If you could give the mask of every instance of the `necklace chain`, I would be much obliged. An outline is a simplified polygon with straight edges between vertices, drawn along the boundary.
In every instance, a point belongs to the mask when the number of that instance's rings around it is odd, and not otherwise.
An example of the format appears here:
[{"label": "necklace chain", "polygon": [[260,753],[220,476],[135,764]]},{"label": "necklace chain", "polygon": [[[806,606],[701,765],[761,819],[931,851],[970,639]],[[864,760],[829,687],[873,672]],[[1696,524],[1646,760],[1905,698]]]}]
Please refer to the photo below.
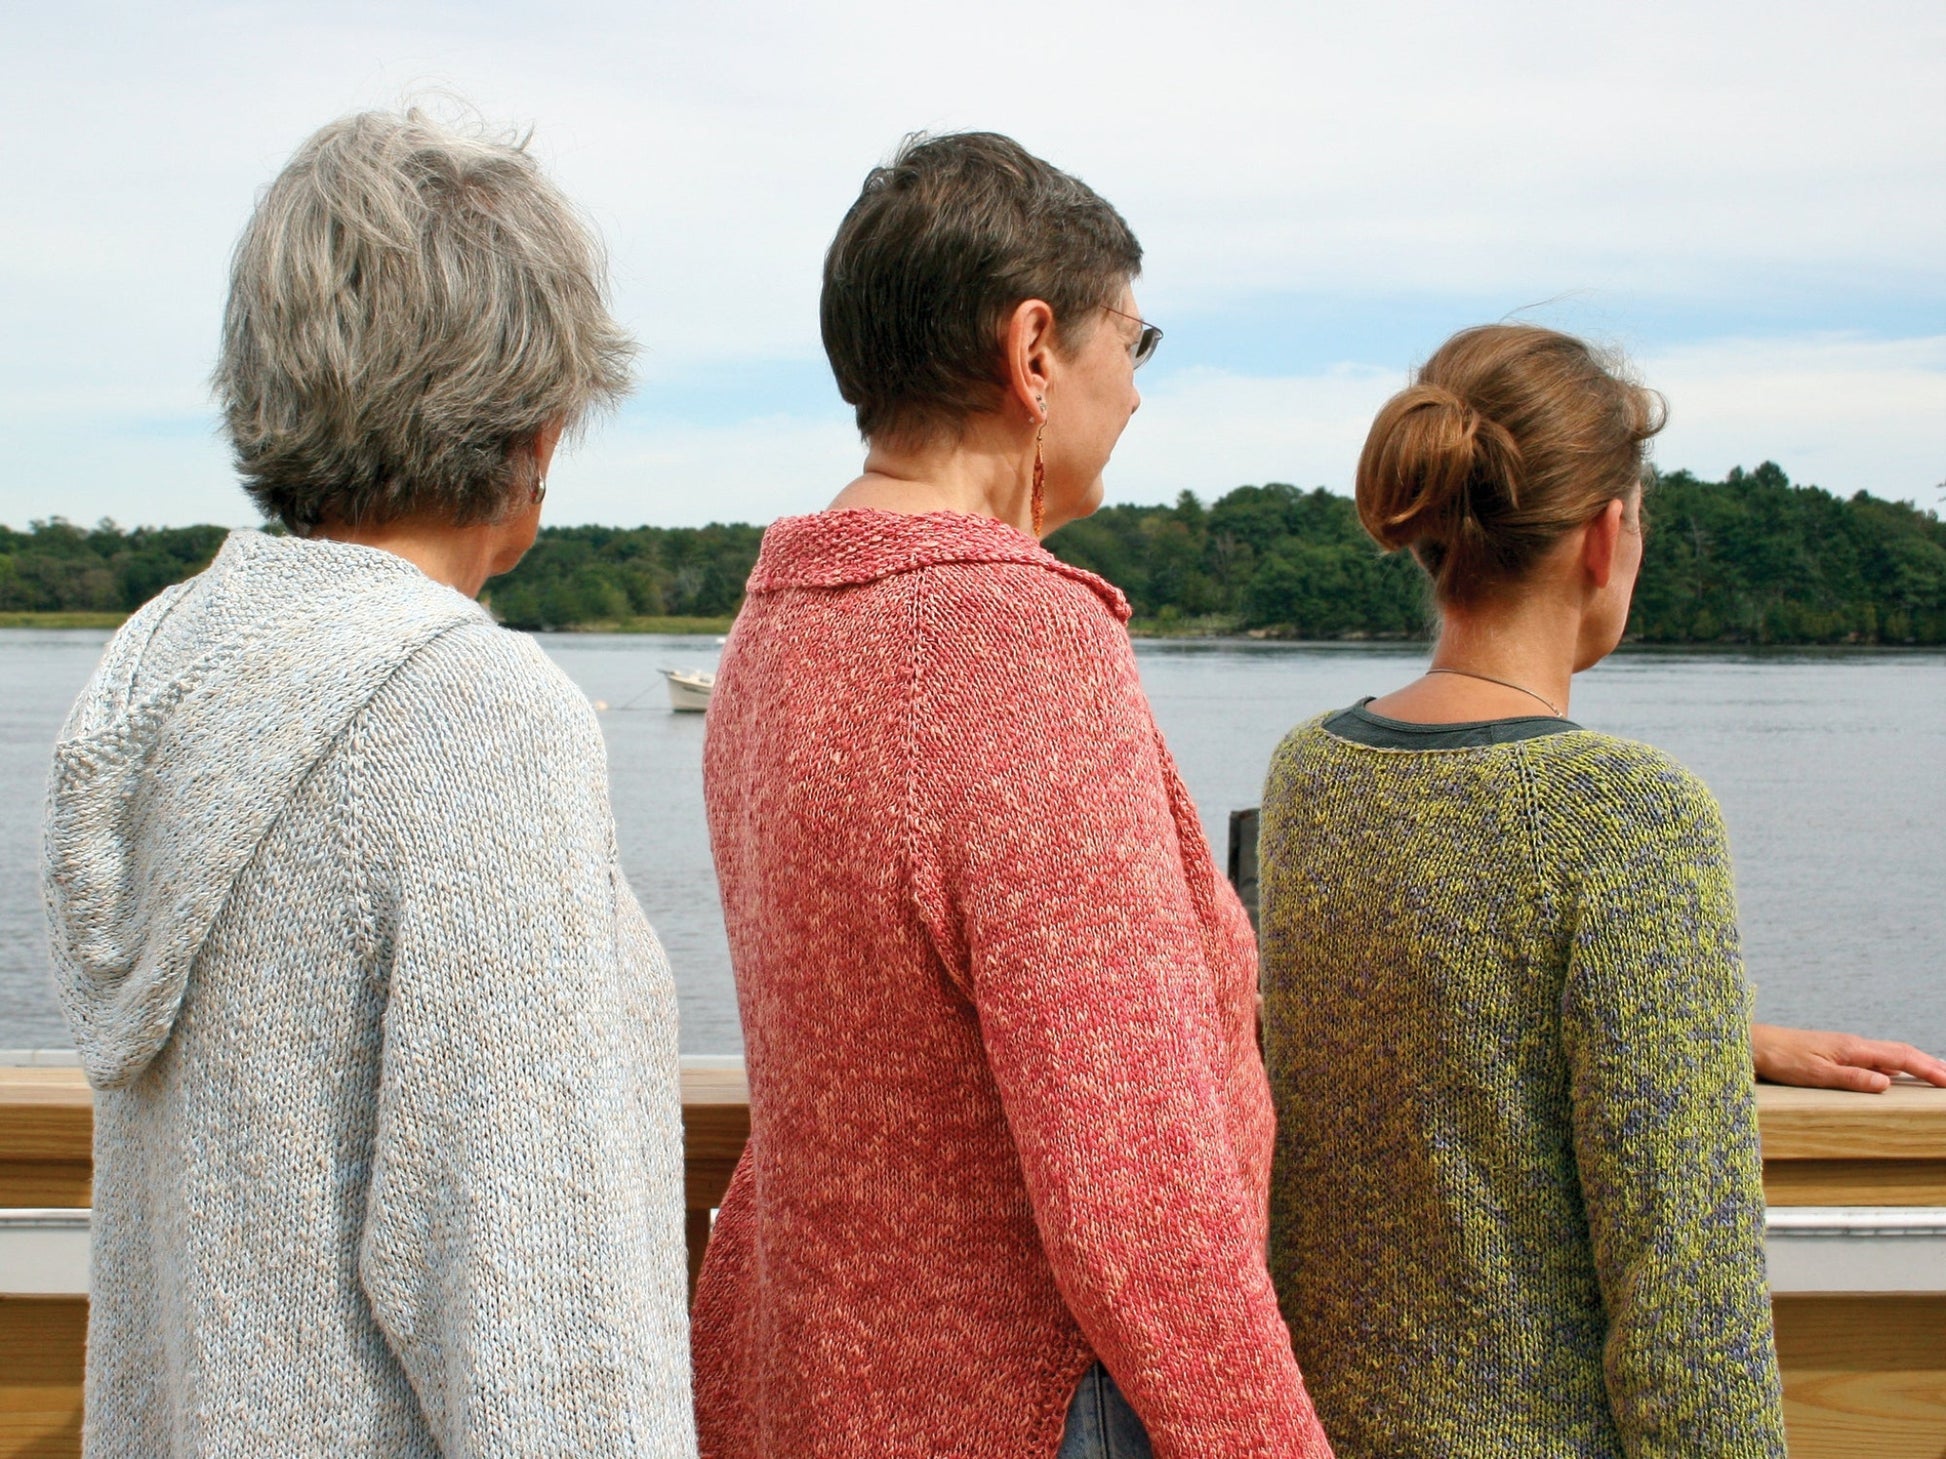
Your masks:
[{"label": "necklace chain", "polygon": [[1545,705],[1555,717],[1564,717],[1564,710],[1555,706],[1552,701],[1530,689],[1507,680],[1484,674],[1456,668],[1432,667],[1424,671],[1428,674],[1443,674],[1466,677],[1494,684],[1511,689],[1526,695]]}]

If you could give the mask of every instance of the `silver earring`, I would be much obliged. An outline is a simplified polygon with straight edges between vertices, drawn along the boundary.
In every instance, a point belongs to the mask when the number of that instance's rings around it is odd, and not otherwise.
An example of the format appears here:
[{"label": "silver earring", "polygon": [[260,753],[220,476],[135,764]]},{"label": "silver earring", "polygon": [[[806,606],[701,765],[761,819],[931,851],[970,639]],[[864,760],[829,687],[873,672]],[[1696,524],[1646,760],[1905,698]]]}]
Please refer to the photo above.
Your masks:
[{"label": "silver earring", "polygon": [[533,504],[538,505],[544,501],[547,490],[546,478],[543,476],[538,478],[531,492],[531,499]]}]

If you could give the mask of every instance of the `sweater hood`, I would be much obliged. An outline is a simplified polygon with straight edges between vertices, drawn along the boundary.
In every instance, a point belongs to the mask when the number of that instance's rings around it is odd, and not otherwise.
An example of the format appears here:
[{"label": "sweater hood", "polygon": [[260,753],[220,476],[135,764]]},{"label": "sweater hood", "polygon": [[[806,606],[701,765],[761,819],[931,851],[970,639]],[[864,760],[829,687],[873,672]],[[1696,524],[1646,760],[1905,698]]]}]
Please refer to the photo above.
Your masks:
[{"label": "sweater hood", "polygon": [[206,571],[155,598],[116,633],[55,746],[45,810],[42,879],[57,989],[86,1073],[96,1087],[115,1087],[138,1076],[170,1037],[194,962],[236,881],[307,776],[356,714],[413,652],[456,625],[486,619],[479,606],[393,554],[367,547],[234,532]]},{"label": "sweater hood", "polygon": [[755,594],[794,588],[837,588],[857,585],[941,564],[1016,564],[1037,567],[1081,583],[1100,596],[1119,620],[1126,623],[1131,609],[1121,591],[1097,575],[1062,561],[1017,528],[984,516],[954,512],[904,514],[872,509],[844,509],[776,520],[767,530],[747,590]]}]

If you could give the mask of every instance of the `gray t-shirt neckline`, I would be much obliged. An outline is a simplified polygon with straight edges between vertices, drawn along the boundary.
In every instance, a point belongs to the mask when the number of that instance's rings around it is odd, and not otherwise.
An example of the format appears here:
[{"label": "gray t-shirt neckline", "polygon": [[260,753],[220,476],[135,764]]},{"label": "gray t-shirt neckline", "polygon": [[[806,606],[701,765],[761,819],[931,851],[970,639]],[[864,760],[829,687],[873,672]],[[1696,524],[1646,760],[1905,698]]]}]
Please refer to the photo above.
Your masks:
[{"label": "gray t-shirt neckline", "polygon": [[1330,733],[1357,744],[1384,749],[1431,750],[1492,746],[1580,730],[1583,726],[1561,717],[1535,715],[1442,724],[1421,724],[1394,719],[1372,712],[1368,707],[1376,696],[1368,696],[1327,719],[1323,727]]}]

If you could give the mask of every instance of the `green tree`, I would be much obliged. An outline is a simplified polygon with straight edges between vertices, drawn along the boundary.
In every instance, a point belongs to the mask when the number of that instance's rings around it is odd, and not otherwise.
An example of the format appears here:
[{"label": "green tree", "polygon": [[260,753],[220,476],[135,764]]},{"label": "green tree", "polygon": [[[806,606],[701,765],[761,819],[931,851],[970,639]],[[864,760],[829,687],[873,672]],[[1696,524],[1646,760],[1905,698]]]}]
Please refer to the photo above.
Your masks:
[{"label": "green tree", "polygon": [[[1937,512],[1859,492],[1848,498],[1792,482],[1774,462],[1709,483],[1679,470],[1663,476],[1645,503],[1646,548],[1629,633],[1651,642],[1834,643],[1946,643],[1946,529]],[[1406,554],[1381,555],[1365,536],[1348,497],[1276,482],[1235,488],[1207,504],[1187,490],[1166,506],[1111,506],[1057,531],[1046,545],[1065,560],[1101,575],[1125,591],[1139,619],[1157,622],[1191,619],[1271,634],[1325,637],[1421,635],[1428,629],[1421,578]],[[726,616],[736,612],[763,533],[746,524],[712,524],[702,528],[547,527],[515,571],[488,584],[487,599],[501,620],[520,628],[563,628],[660,615]],[[207,564],[226,535],[217,526],[127,530],[108,520],[89,529],[52,516],[18,531],[0,525],[0,611],[127,611]]]}]

